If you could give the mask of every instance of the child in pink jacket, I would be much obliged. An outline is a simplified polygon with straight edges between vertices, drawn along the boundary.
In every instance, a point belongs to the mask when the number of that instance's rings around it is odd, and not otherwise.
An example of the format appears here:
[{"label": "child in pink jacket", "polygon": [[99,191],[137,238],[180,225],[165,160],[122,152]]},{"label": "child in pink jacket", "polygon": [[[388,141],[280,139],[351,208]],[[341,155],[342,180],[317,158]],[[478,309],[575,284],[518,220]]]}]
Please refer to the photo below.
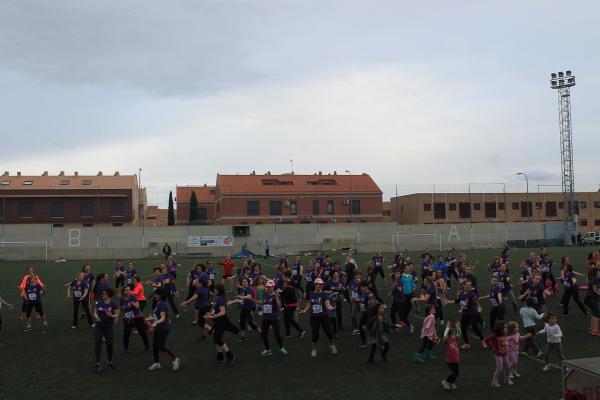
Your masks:
[{"label": "child in pink jacket", "polygon": [[431,360],[436,358],[432,354],[433,345],[439,343],[439,339],[436,333],[435,326],[435,319],[436,309],[432,305],[428,305],[425,310],[426,310],[426,316],[423,322],[423,325],[421,333],[422,345],[419,351],[415,353],[414,362],[417,363],[424,363],[425,361],[422,356],[422,352],[426,351],[426,358]]}]

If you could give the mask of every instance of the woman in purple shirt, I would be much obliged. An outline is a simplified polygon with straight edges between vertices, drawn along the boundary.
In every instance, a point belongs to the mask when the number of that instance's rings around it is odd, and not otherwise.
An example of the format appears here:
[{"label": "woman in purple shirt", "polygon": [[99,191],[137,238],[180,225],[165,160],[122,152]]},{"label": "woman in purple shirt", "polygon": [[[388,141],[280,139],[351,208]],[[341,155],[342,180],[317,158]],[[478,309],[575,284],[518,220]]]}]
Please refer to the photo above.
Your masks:
[{"label": "woman in purple shirt", "polygon": [[213,330],[213,342],[216,344],[217,356],[216,362],[221,363],[225,362],[225,356],[227,359],[227,366],[233,366],[235,362],[236,358],[227,345],[223,340],[223,336],[226,331],[230,331],[236,335],[239,334],[239,330],[235,325],[231,323],[227,316],[226,309],[227,301],[225,295],[225,289],[222,283],[215,286],[215,303],[213,307],[212,313],[205,315],[206,319],[214,321]]},{"label": "woman in purple shirt", "polygon": [[43,287],[38,282],[37,276],[33,274],[29,279],[22,293],[25,304],[25,315],[27,323],[25,328],[25,332],[28,332],[32,330],[31,319],[32,310],[35,309],[42,319],[44,332],[47,330],[48,326],[42,304],[41,297],[44,292]]},{"label": "woman in purple shirt", "polygon": [[299,313],[304,314],[310,310],[310,320],[312,335],[312,346],[311,357],[313,358],[317,357],[317,346],[319,339],[319,332],[322,328],[329,341],[329,343],[332,354],[337,355],[337,349],[334,343],[334,339],[328,315],[328,311],[332,311],[333,308],[329,301],[328,295],[323,291],[324,283],[323,279],[317,278],[314,283],[315,283],[314,291],[309,294],[309,300],[304,309],[299,311]]},{"label": "woman in purple shirt", "polygon": [[174,355],[166,346],[166,340],[171,328],[171,324],[168,317],[169,305],[166,300],[166,294],[164,289],[161,288],[156,290],[153,295],[153,299],[156,305],[153,310],[153,313],[149,320],[151,321],[153,329],[153,363],[148,369],[151,371],[157,370],[161,368],[161,364],[159,362],[159,352],[162,352],[172,364],[172,370],[177,371],[180,366],[180,359],[174,356]]},{"label": "woman in purple shirt", "polygon": [[268,338],[270,328],[272,328],[277,342],[280,349],[280,353],[284,356],[288,355],[288,351],[284,348],[280,333],[279,316],[281,308],[281,301],[279,293],[275,291],[275,282],[269,279],[266,283],[266,292],[264,295],[262,305],[262,313],[263,317],[261,330],[263,343],[265,348],[261,353],[263,357],[271,355],[272,353]]},{"label": "woman in purple shirt", "polygon": [[100,373],[102,369],[101,364],[102,341],[105,340],[107,351],[107,365],[112,369],[116,369],[112,363],[113,351],[114,325],[119,315],[119,309],[112,299],[114,291],[108,287],[100,292],[100,299],[97,299],[94,311],[95,327],[94,335],[95,343],[96,373]]},{"label": "woman in purple shirt", "polygon": [[144,316],[140,308],[140,304],[137,298],[131,294],[131,289],[128,285],[122,288],[122,296],[120,303],[121,314],[123,319],[124,331],[123,341],[124,345],[124,351],[127,352],[129,347],[129,339],[134,328],[137,329],[138,334],[142,340],[144,345],[145,351],[149,351],[149,344],[144,321]]},{"label": "woman in purple shirt", "polygon": [[89,307],[89,298],[88,296],[89,288],[88,284],[85,280],[84,272],[79,272],[75,280],[65,285],[67,288],[67,298],[73,298],[73,314],[72,327],[73,329],[77,328],[80,306],[82,307],[90,326],[94,324],[91,315]]}]

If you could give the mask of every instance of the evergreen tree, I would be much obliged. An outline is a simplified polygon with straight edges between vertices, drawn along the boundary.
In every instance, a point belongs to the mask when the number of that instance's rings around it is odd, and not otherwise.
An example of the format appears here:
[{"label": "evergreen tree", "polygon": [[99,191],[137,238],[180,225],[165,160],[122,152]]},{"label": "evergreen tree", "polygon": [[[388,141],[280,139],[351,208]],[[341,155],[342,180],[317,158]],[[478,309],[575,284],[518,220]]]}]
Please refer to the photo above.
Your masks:
[{"label": "evergreen tree", "polygon": [[171,226],[175,225],[175,218],[174,207],[172,191],[171,190],[169,194],[168,209],[168,225]]},{"label": "evergreen tree", "polygon": [[198,220],[198,204],[197,197],[194,191],[192,191],[190,196],[189,203],[189,223],[191,223],[197,220]]}]

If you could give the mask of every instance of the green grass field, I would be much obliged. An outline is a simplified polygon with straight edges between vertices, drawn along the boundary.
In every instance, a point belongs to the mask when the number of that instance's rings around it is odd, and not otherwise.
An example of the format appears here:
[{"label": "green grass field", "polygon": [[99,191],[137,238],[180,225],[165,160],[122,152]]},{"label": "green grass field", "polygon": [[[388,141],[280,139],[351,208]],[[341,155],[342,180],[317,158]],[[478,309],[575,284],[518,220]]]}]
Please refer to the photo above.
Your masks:
[{"label": "green grass field", "polygon": [[[4,347],[0,349],[0,399],[44,398],[81,399],[108,397],[114,400],[148,398],[152,395],[178,399],[190,397],[240,399],[265,397],[303,399],[314,397],[356,399],[427,398],[518,398],[535,393],[536,398],[557,399],[561,397],[561,377],[559,369],[543,374],[540,361],[520,358],[520,371],[522,375],[513,386],[494,390],[489,385],[494,366],[493,355],[473,340],[473,350],[461,354],[461,371],[457,383],[460,390],[450,393],[443,392],[440,383],[448,374],[442,346],[435,347],[436,360],[418,366],[412,362],[412,356],[420,344],[419,334],[422,312],[413,311],[412,321],[417,325],[417,333],[412,336],[405,330],[391,337],[390,362],[384,365],[378,358],[374,364],[368,364],[366,349],[358,349],[359,338],[350,334],[349,306],[345,305],[344,322],[346,329],[337,339],[338,357],[328,354],[325,343],[317,360],[310,358],[310,334],[301,341],[295,338],[285,342],[290,354],[286,359],[275,352],[271,357],[261,358],[262,342],[252,334],[247,342],[238,344],[229,333],[225,338],[239,359],[233,368],[212,364],[215,355],[212,340],[201,341],[198,328],[191,326],[193,307],[174,322],[167,346],[182,359],[182,367],[176,374],[166,368],[155,372],[146,371],[152,360],[151,353],[144,353],[140,339],[133,335],[130,351],[127,355],[122,354],[122,324],[115,329],[115,371],[104,369],[101,375],[94,374],[93,340],[92,331],[83,322],[77,330],[71,329],[71,302],[66,298],[63,284],[71,280],[84,262],[70,261],[65,263],[19,262],[0,262],[0,295],[16,306],[14,311],[2,310]],[[39,321],[34,321],[34,332],[23,333],[24,323],[18,319],[21,304],[16,287],[28,265],[32,265],[49,288],[43,300],[50,327],[46,335],[42,333]],[[568,359],[600,355],[600,339],[587,334],[589,321],[572,303],[570,316],[559,320],[564,336],[564,352]],[[549,248],[552,258],[557,262],[562,255],[569,255],[577,270],[583,272],[585,257],[591,249]],[[494,256],[499,254],[498,250],[465,251],[472,263],[478,258],[484,266]],[[94,274],[102,271],[113,273],[114,260],[91,261]],[[136,268],[141,276],[149,276],[157,260],[137,260]],[[483,267],[477,272],[481,294],[487,294],[489,283],[487,270]],[[517,277],[515,264],[528,253],[528,249],[515,249],[510,252],[513,263],[513,280]],[[179,271],[179,288],[183,290],[185,273],[191,268],[194,260],[178,260],[184,265]],[[457,317],[457,306],[451,305],[444,310],[454,321]],[[357,259],[362,269],[372,254],[357,254]],[[556,295],[549,300],[550,310],[559,312],[558,299]],[[274,260],[264,260],[265,271],[270,274]],[[229,316],[233,322],[237,322],[237,310],[232,306]],[[379,293],[387,293],[382,281],[378,281]],[[517,318],[511,309],[507,313],[508,321]],[[300,324],[309,329],[304,315]],[[538,336],[538,343],[542,344],[546,339]],[[487,306],[484,319],[488,319]],[[341,255],[332,258],[343,260]],[[410,257],[419,258],[414,252]]]}]

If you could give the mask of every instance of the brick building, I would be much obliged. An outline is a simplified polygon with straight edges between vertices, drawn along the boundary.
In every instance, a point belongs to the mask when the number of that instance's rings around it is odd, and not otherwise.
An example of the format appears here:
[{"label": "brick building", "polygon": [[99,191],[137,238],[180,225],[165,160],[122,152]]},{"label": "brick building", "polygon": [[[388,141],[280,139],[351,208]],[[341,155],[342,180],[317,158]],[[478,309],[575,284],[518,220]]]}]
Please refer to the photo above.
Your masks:
[{"label": "brick building", "polygon": [[[424,224],[501,222],[554,221],[563,221],[569,208],[565,206],[564,196],[562,192],[544,193],[530,193],[419,193],[391,198],[391,214],[392,220],[401,224]],[[577,192],[575,196],[575,207],[579,225],[581,230],[588,230],[600,229],[600,192]]]},{"label": "brick building", "polygon": [[216,190],[216,186],[210,186],[206,185],[200,186],[176,186],[176,196],[175,201],[177,205],[176,216],[176,224],[181,225],[187,225],[189,222],[189,204],[192,192],[195,192],[198,203],[198,221],[194,223],[200,223],[213,224],[215,220],[215,212]]},{"label": "brick building", "polygon": [[121,175],[117,172],[113,175],[104,175],[100,172],[94,176],[84,176],[77,173],[69,176],[61,172],[56,176],[50,176],[46,171],[40,176],[23,176],[20,172],[12,176],[6,171],[0,178],[0,219],[5,223],[52,223],[55,227],[68,226],[94,226],[95,224],[113,226],[129,226],[138,224],[140,211],[145,208],[144,201],[145,196],[141,196],[136,175]]},{"label": "brick building", "polygon": [[144,218],[144,227],[155,227],[168,226],[168,209],[163,209],[158,206],[154,205],[150,205],[146,207]]},{"label": "brick building", "polygon": [[331,174],[297,175],[293,174],[273,175],[269,173],[262,175],[218,175],[216,185],[216,198],[215,223],[221,225],[282,223],[286,224],[311,223],[379,222],[383,221],[382,210],[382,192],[369,175],[339,175],[335,172]]}]

